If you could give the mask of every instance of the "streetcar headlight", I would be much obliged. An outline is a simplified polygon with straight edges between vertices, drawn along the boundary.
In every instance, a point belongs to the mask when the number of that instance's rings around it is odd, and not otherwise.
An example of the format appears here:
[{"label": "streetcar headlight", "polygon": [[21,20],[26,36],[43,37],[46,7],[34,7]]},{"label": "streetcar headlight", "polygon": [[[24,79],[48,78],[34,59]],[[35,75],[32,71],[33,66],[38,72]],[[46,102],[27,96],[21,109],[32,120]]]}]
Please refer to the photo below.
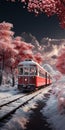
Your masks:
[{"label": "streetcar headlight", "polygon": [[25,80],[26,81],[27,81],[26,77]]}]

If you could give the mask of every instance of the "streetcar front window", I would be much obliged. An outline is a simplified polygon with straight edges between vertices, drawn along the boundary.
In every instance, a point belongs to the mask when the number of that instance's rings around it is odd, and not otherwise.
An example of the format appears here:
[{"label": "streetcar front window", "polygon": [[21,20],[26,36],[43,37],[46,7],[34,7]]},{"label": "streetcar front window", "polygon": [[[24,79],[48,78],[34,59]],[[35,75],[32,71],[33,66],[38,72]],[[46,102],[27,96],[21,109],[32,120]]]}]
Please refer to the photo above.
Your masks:
[{"label": "streetcar front window", "polygon": [[24,67],[24,75],[29,75],[29,67]]},{"label": "streetcar front window", "polygon": [[30,68],[30,75],[37,75],[37,71],[36,67],[32,66]]},{"label": "streetcar front window", "polygon": [[23,68],[19,68],[19,74],[22,75],[23,75]]},{"label": "streetcar front window", "polygon": [[25,66],[18,68],[19,72],[19,75],[29,75],[27,76],[32,75],[37,75],[37,68],[34,66]]}]

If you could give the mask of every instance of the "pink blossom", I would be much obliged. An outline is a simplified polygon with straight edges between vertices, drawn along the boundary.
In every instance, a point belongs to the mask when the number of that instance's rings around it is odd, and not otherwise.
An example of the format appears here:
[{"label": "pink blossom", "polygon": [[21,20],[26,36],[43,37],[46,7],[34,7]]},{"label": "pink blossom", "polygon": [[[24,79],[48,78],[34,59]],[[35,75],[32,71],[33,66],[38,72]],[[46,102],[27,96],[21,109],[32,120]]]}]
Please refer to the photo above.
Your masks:
[{"label": "pink blossom", "polygon": [[[64,29],[65,27],[65,0],[17,0],[20,2],[26,3],[24,4],[26,5],[29,12],[34,12],[36,16],[37,15],[40,13],[46,13],[48,17],[49,16],[56,14],[57,14],[58,18],[59,18],[60,24]],[[6,0],[9,1],[16,2],[16,0]]]}]

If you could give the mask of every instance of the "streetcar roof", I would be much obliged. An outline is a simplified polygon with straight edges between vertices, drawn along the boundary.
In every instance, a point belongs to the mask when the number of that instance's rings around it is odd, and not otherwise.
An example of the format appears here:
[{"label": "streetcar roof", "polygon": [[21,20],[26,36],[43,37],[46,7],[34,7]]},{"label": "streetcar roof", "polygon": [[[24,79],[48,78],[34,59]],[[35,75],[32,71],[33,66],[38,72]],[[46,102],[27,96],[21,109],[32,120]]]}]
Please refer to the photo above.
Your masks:
[{"label": "streetcar roof", "polygon": [[26,60],[21,62],[17,65],[20,66],[25,65],[23,66],[32,65],[36,65],[40,68],[42,69],[50,75],[52,75],[40,65],[36,62],[32,60]]},{"label": "streetcar roof", "polygon": [[24,65],[30,65],[28,64],[32,65],[34,65],[38,64],[34,61],[32,60],[28,61],[26,60],[21,62],[17,65],[19,66]]}]

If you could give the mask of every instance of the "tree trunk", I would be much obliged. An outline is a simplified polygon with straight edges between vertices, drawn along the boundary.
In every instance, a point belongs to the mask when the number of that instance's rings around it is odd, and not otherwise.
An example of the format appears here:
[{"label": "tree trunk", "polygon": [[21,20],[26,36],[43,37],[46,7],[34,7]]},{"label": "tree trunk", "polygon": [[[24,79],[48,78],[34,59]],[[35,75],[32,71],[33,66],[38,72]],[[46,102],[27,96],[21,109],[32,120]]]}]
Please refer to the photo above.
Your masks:
[{"label": "tree trunk", "polygon": [[15,84],[15,80],[12,67],[11,65],[11,69],[12,79],[12,88]]},{"label": "tree trunk", "polygon": [[12,88],[15,84],[15,79],[13,74],[12,77]]},{"label": "tree trunk", "polygon": [[2,71],[0,71],[0,87],[2,83]]},{"label": "tree trunk", "polygon": [[4,53],[3,51],[2,58],[2,70],[4,70],[4,60],[5,56],[4,58]]},{"label": "tree trunk", "polygon": [[2,55],[2,64],[0,70],[0,86],[1,86],[3,78],[3,74],[4,66],[4,53],[3,51],[1,57]]}]

